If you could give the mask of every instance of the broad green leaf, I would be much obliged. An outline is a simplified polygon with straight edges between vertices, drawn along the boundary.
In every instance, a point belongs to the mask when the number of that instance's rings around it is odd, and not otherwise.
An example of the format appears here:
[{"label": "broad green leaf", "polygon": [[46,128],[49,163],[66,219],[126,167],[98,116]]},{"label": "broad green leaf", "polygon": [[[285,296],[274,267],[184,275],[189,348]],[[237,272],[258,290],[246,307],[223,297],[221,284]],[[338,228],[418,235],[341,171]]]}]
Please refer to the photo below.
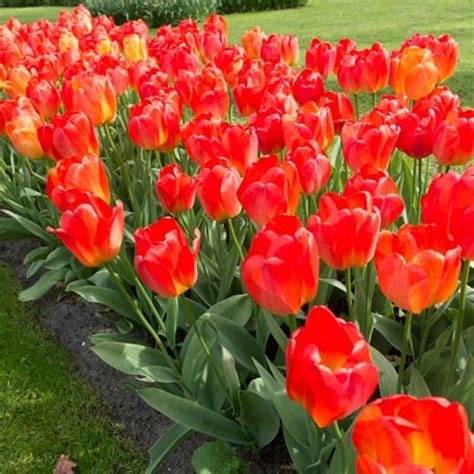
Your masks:
[{"label": "broad green leaf", "polygon": [[171,369],[167,367],[158,366],[140,367],[140,375],[142,375],[142,379],[148,382],[167,383],[174,383],[179,381],[175,374]]},{"label": "broad green leaf", "polygon": [[471,428],[474,424],[474,356],[471,355],[468,359],[464,370],[459,379],[459,381],[451,390],[448,395],[448,398],[453,401],[457,401],[465,407],[469,417]]},{"label": "broad green leaf", "polygon": [[246,325],[251,315],[252,309],[252,303],[248,294],[243,294],[239,295],[234,295],[219,302],[210,308],[207,312],[218,315],[231,320],[238,325],[242,327]]},{"label": "broad green leaf", "polygon": [[392,365],[376,348],[370,347],[370,352],[374,363],[377,367],[379,371],[379,390],[382,397],[388,396],[397,393],[397,385],[398,375],[396,371]]},{"label": "broad green leaf", "polygon": [[419,371],[415,367],[414,365],[411,365],[409,370],[410,380],[408,387],[408,394],[412,395],[416,397],[427,397],[432,396],[428,386]]},{"label": "broad green leaf", "polygon": [[59,269],[64,267],[69,264],[73,257],[69,250],[65,247],[59,247],[50,253],[46,259],[44,265],[46,269],[52,270]]},{"label": "broad green leaf", "polygon": [[47,242],[54,242],[55,240],[53,236],[44,229],[34,222],[29,220],[26,218],[7,210],[2,211],[7,215],[14,219],[26,232],[30,234],[30,238],[31,237],[35,236]]},{"label": "broad green leaf", "polygon": [[33,301],[38,299],[42,297],[60,281],[64,278],[67,270],[66,269],[50,270],[41,277],[34,285],[25,290],[20,293],[18,297],[20,301]]},{"label": "broad green leaf", "polygon": [[143,341],[139,339],[129,335],[109,332],[102,333],[97,333],[89,337],[89,339],[93,345],[99,344],[101,342],[118,342],[136,344],[142,345]]},{"label": "broad green leaf", "polygon": [[176,396],[157,388],[147,388],[137,390],[137,392],[149,405],[175,422],[202,433],[237,444],[246,444],[248,441],[242,430],[237,423],[222,415],[193,401]]},{"label": "broad green leaf", "polygon": [[[403,343],[403,338],[404,326],[393,319],[383,316],[379,314],[373,313],[373,316],[375,320],[374,329],[378,332],[389,342],[393,345],[392,346],[401,351]],[[418,342],[412,331],[412,338],[414,346],[418,346]],[[410,348],[408,350],[408,354],[412,356]]]},{"label": "broad green leaf", "polygon": [[176,344],[176,335],[178,324],[178,311],[179,313],[178,298],[169,298],[167,301],[167,306],[166,323],[165,321],[166,329],[166,334],[170,347],[174,348]]},{"label": "broad green leaf", "polygon": [[273,337],[276,341],[280,348],[285,354],[286,348],[288,342],[288,338],[279,325],[272,314],[262,309],[261,313],[263,316],[270,332]]},{"label": "broad green leaf", "polygon": [[13,240],[18,240],[30,238],[36,236],[26,229],[21,225],[15,219],[11,218],[0,217],[0,241]]},{"label": "broad green leaf", "polygon": [[235,449],[230,446],[227,442],[221,440],[205,443],[194,451],[192,458],[192,464],[196,474],[234,474],[239,472],[241,465],[241,460],[237,457]]}]

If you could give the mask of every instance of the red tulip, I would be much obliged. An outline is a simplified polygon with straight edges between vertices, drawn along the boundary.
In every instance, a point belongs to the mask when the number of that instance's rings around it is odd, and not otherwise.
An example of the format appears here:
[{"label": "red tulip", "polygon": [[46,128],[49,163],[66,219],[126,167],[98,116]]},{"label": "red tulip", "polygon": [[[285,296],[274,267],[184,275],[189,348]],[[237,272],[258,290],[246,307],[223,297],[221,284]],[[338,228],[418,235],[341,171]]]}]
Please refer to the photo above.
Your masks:
[{"label": "red tulip", "polygon": [[455,292],[461,265],[461,248],[446,236],[445,232],[434,225],[403,225],[397,233],[382,232],[378,241],[375,259],[380,289],[384,295],[402,309],[415,313],[419,313],[435,304],[447,301]]},{"label": "red tulip", "polygon": [[238,75],[236,84],[233,89],[234,99],[240,114],[244,116],[248,116],[258,111],[259,110],[266,87],[266,76],[263,64],[258,61],[247,61],[243,66]]},{"label": "red tulip", "polygon": [[222,72],[229,86],[233,87],[237,84],[238,75],[243,66],[245,58],[245,53],[243,49],[236,45],[224,48],[216,55],[215,64]]},{"label": "red tulip", "polygon": [[353,105],[346,93],[327,91],[318,99],[317,104],[320,108],[327,107],[330,111],[333,119],[334,127],[334,132],[339,135],[340,134],[345,123],[355,120],[355,110]]},{"label": "red tulip", "polygon": [[209,31],[217,31],[227,37],[229,28],[226,20],[224,16],[217,14],[211,14],[206,20],[203,25],[204,30]]},{"label": "red tulip", "polygon": [[245,128],[239,125],[233,125],[225,124],[222,134],[221,140],[222,146],[225,151],[225,155],[242,176],[244,175],[247,168],[258,160],[258,138],[255,130],[251,127]]},{"label": "red tulip", "polygon": [[299,54],[299,49],[298,38],[293,35],[282,35],[272,34],[267,38],[263,39],[261,49],[261,56],[263,60],[275,63],[282,61],[291,66],[292,65],[298,62]]},{"label": "red tulip", "polygon": [[281,215],[272,219],[255,235],[242,267],[242,278],[249,293],[259,306],[275,314],[282,316],[298,313],[302,306],[315,298],[317,291],[318,283],[319,261],[317,247],[313,236],[302,225],[298,217]]},{"label": "red tulip", "polygon": [[44,120],[56,114],[60,106],[60,99],[59,94],[53,84],[46,80],[33,80],[29,82],[26,93],[27,96],[41,115]]},{"label": "red tulip", "polygon": [[195,285],[198,276],[197,269],[197,260],[200,244],[200,233],[198,229],[195,230],[195,238],[190,249],[185,234],[174,218],[164,217],[148,227],[136,229],[134,236],[136,247],[135,266],[140,277],[151,290],[164,298],[177,297]]},{"label": "red tulip", "polygon": [[369,123],[363,122],[358,122],[354,123],[346,123],[343,128],[341,134],[344,158],[351,169],[355,172],[359,171],[364,164],[370,164],[379,169],[386,169],[393,152],[399,133],[398,127],[394,125],[387,125],[375,126]]},{"label": "red tulip", "polygon": [[352,437],[358,456],[356,462],[358,474],[392,473],[397,474],[428,474],[436,472],[438,474],[468,474],[474,472],[474,435],[470,432],[467,415],[463,406],[458,403],[452,403],[444,398],[430,397],[417,399],[406,395],[393,395],[373,402],[364,408],[357,417]]},{"label": "red tulip", "polygon": [[237,197],[237,192],[242,180],[237,170],[231,166],[227,160],[223,159],[213,159],[203,164],[196,181],[198,197],[206,213],[211,219],[218,220],[228,219],[237,216],[241,211],[242,207]]},{"label": "red tulip", "polygon": [[381,228],[385,228],[395,222],[402,213],[404,209],[404,203],[398,192],[397,186],[395,182],[386,171],[375,169],[372,165],[368,164],[362,167],[360,171],[351,177],[347,182],[345,186],[343,195],[347,197],[361,191],[367,191],[372,196],[374,207],[379,210],[381,217]]},{"label": "red tulip", "polygon": [[409,97],[403,94],[397,95],[385,95],[381,97],[377,105],[368,113],[363,115],[359,118],[359,122],[368,122],[375,126],[388,125],[396,124],[398,115],[408,114],[409,112],[410,102]]},{"label": "red tulip", "polygon": [[317,101],[324,92],[323,80],[319,74],[309,69],[304,69],[298,76],[293,84],[293,94],[298,103],[302,105],[309,101]]},{"label": "red tulip", "polygon": [[238,190],[238,197],[248,217],[258,225],[264,225],[271,219],[280,214],[294,214],[298,206],[301,190],[296,167],[292,162],[286,161],[281,164],[276,155],[270,155],[262,158],[247,169],[243,181]]},{"label": "red tulip", "polygon": [[163,209],[167,212],[177,214],[184,212],[192,208],[194,204],[196,191],[196,185],[194,180],[190,176],[183,172],[180,166],[176,162],[162,168],[158,179],[156,185],[157,194],[159,202]]},{"label": "red tulip", "polygon": [[307,227],[315,236],[321,257],[327,265],[338,270],[344,270],[356,267],[363,267],[373,258],[379,233],[381,220],[379,211],[374,208],[372,198],[368,192],[363,191],[346,197],[341,196],[335,193],[328,193],[321,195],[318,213],[308,219]]},{"label": "red tulip", "polygon": [[65,211],[68,206],[64,200],[67,199],[66,194],[71,190],[75,190],[90,193],[109,204],[110,200],[110,191],[108,179],[104,164],[100,158],[94,155],[86,155],[82,157],[72,157],[61,160],[49,171],[46,187],[46,193],[60,211]]},{"label": "red tulip", "polygon": [[257,26],[246,31],[242,36],[242,43],[245,51],[247,55],[250,59],[257,59],[261,57],[262,42],[267,39],[267,35],[263,32],[259,26]]},{"label": "red tulip", "polygon": [[75,112],[53,117],[49,123],[40,127],[38,131],[38,137],[45,154],[52,159],[57,161],[63,159],[91,154],[95,155],[99,155],[99,147],[97,137],[91,120],[82,112]]},{"label": "red tulip", "polygon": [[283,124],[281,112],[275,108],[271,108],[260,111],[249,118],[248,125],[254,127],[258,137],[259,149],[263,154],[272,153],[276,153],[282,150],[285,145],[283,135]]},{"label": "red tulip", "polygon": [[305,66],[320,74],[323,80],[327,79],[334,69],[336,58],[336,48],[332,46],[329,42],[322,41],[317,38],[313,38],[306,52],[305,59]]},{"label": "red tulip", "polygon": [[124,233],[124,214],[122,202],[118,202],[114,208],[110,208],[106,202],[93,195],[80,192],[82,202],[81,202],[65,211],[61,216],[60,227],[56,229],[48,228],[49,231],[54,233],[82,264],[88,267],[95,267],[112,260],[119,253]]},{"label": "red tulip", "polygon": [[289,397],[303,406],[319,427],[323,428],[351,414],[366,403],[378,386],[378,370],[372,362],[369,351],[369,346],[355,324],[336,317],[329,309],[323,306],[314,306],[309,313],[304,326],[293,333],[289,342],[286,352],[287,378],[287,392]]},{"label": "red tulip", "polygon": [[344,38],[340,39],[336,45],[336,58],[334,66],[334,71],[337,75],[342,61],[345,57],[358,47],[355,41],[349,38]]},{"label": "red tulip", "polygon": [[17,106],[17,101],[13,99],[2,99],[0,102],[0,134],[2,135],[6,134],[5,125],[10,119],[13,109]]}]

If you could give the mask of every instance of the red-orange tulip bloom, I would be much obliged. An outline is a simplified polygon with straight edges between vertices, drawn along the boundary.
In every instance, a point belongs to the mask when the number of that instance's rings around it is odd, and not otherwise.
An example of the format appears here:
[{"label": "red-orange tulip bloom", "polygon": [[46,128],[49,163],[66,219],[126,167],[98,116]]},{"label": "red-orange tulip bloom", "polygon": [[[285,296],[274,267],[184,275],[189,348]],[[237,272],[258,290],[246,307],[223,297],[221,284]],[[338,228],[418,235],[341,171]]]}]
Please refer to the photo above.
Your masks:
[{"label": "red-orange tulip bloom", "polygon": [[2,135],[6,134],[5,125],[10,119],[13,109],[17,106],[17,101],[13,99],[2,99],[0,102],[0,134]]},{"label": "red-orange tulip bloom", "polygon": [[462,247],[462,258],[474,261],[474,166],[470,166],[461,177],[453,172],[441,174],[434,178],[426,194],[422,199],[422,222],[427,223],[433,223],[448,233],[453,240]]},{"label": "red-orange tulip bloom", "polygon": [[390,62],[389,57],[387,52],[380,43],[374,43],[370,48],[360,51],[355,49],[346,54],[341,60],[338,67],[337,76],[338,82],[345,92],[350,93],[366,92],[373,93],[383,89],[388,84]]},{"label": "red-orange tulip bloom", "polygon": [[38,81],[32,80],[28,85],[26,93],[27,96],[44,119],[46,119],[57,113],[60,106],[60,97],[58,92],[52,83],[46,80],[42,80]]},{"label": "red-orange tulip bloom", "polygon": [[9,120],[5,125],[5,130],[7,135],[16,151],[30,159],[37,159],[45,155],[38,137],[38,130],[43,123],[42,119],[30,101],[30,100],[24,97],[19,97],[17,106],[13,108],[10,114]]},{"label": "red-orange tulip bloom", "polygon": [[243,66],[245,58],[245,53],[243,49],[237,45],[233,45],[222,49],[217,55],[215,59],[215,64],[221,71],[230,87],[234,87],[237,83],[238,75]]},{"label": "red-orange tulip bloom", "polygon": [[110,261],[119,253],[124,233],[124,214],[122,202],[118,202],[113,209],[103,200],[91,194],[80,193],[83,201],[65,211],[61,216],[60,227],[56,229],[48,228],[49,231],[54,233],[82,264],[88,267],[95,267]]},{"label": "red-orange tulip bloom", "polygon": [[325,107],[331,111],[334,125],[334,132],[339,135],[340,134],[345,123],[349,121],[354,121],[355,117],[355,110],[353,105],[346,93],[327,91],[318,99],[317,104],[320,108]]},{"label": "red-orange tulip bloom", "polygon": [[134,262],[138,273],[145,284],[153,291],[164,298],[177,297],[195,285],[198,276],[197,267],[197,260],[200,244],[200,233],[198,229],[195,230],[195,238],[190,249],[185,234],[174,218],[164,217],[148,227],[136,229],[134,236],[136,247],[136,254]]},{"label": "red-orange tulip bloom", "polygon": [[115,121],[117,106],[116,92],[110,80],[105,76],[87,72],[78,74],[69,80],[64,80],[61,93],[64,104],[68,112],[77,112],[82,111],[90,118],[94,125],[99,126]]},{"label": "red-orange tulip bloom", "polygon": [[343,197],[335,193],[326,193],[321,196],[318,213],[308,219],[307,227],[315,236],[321,257],[329,267],[340,270],[344,270],[356,267],[363,267],[373,258],[381,223],[380,213],[373,205],[373,199],[368,192],[364,191]]},{"label": "red-orange tulip bloom", "polygon": [[378,103],[370,112],[359,117],[358,122],[368,122],[378,127],[382,125],[389,125],[396,124],[396,121],[399,114],[409,113],[410,101],[407,95],[402,94],[397,95],[386,95],[382,96]]},{"label": "red-orange tulip bloom", "polygon": [[373,402],[362,410],[356,419],[352,438],[358,455],[356,463],[358,474],[382,474],[386,473],[401,474],[469,474],[474,472],[474,435],[470,432],[467,415],[463,406],[443,398],[431,397],[417,399],[406,395],[393,395]]},{"label": "red-orange tulip bloom", "polygon": [[192,208],[194,204],[196,192],[196,184],[192,177],[183,172],[180,166],[175,163],[163,167],[160,171],[160,175],[156,185],[157,194],[159,202],[163,209],[167,212],[176,214],[184,212]]},{"label": "red-orange tulip bloom", "polygon": [[225,155],[234,167],[238,170],[241,175],[244,175],[247,168],[252,164],[258,160],[258,138],[255,130],[251,127],[245,128],[239,125],[233,125],[225,124],[224,127],[221,140],[222,146],[225,151]]},{"label": "red-orange tulip bloom", "polygon": [[446,236],[445,231],[433,225],[403,225],[397,233],[382,232],[378,241],[375,259],[380,289],[384,295],[402,309],[415,313],[419,313],[425,309],[448,300],[455,292],[461,265],[461,248]]},{"label": "red-orange tulip bloom", "polygon": [[313,38],[306,52],[305,59],[305,66],[320,74],[324,81],[333,72],[336,59],[336,48],[328,42],[322,41],[317,38]]},{"label": "red-orange tulip bloom", "polygon": [[216,158],[205,163],[202,167],[196,180],[198,197],[205,211],[210,218],[216,220],[221,220],[231,218],[237,216],[241,211],[242,207],[237,196],[237,192],[242,180],[238,172],[227,160]]},{"label": "red-orange tulip bloom", "polygon": [[306,230],[297,216],[279,215],[266,224],[264,228],[257,233],[253,240],[248,253],[243,263],[242,272],[243,281],[249,293],[259,306],[275,314],[282,316],[298,313],[302,306],[315,298],[318,285],[319,261],[317,246],[311,233]]},{"label": "red-orange tulip bloom", "polygon": [[448,113],[448,118],[440,123],[434,132],[433,137],[433,153],[437,161],[441,164],[451,166],[459,166],[465,164],[474,157],[474,109],[469,110],[455,109]]},{"label": "red-orange tulip bloom", "polygon": [[44,151],[47,156],[52,159],[58,161],[67,158],[87,155],[87,154],[99,155],[99,147],[97,137],[91,120],[83,112],[75,112],[53,117],[49,123],[43,125],[38,131],[38,136]]},{"label": "red-orange tulip bloom", "polygon": [[399,132],[399,128],[394,125],[386,125],[376,126],[366,122],[358,122],[354,123],[346,123],[343,128],[341,134],[344,158],[351,169],[355,172],[359,171],[363,165],[370,164],[379,169],[385,169],[387,168],[398,138]]},{"label": "red-orange tulip bloom", "polygon": [[432,54],[429,49],[425,49],[414,46],[410,46],[397,55],[392,57],[390,73],[390,86],[398,93],[405,94],[412,99],[417,100],[429,94],[435,87],[440,77],[439,70],[436,65]]},{"label": "red-orange tulip bloom", "polygon": [[304,194],[309,195],[315,194],[322,190],[327,184],[329,180],[331,172],[331,166],[327,156],[320,151],[315,143],[308,142],[294,147],[286,156],[285,159],[294,163],[297,169],[300,183]]},{"label": "red-orange tulip bloom", "polygon": [[293,94],[298,103],[302,105],[309,101],[317,101],[324,92],[324,88],[323,81],[319,73],[315,72],[310,69],[304,69],[297,77],[292,88]]},{"label": "red-orange tulip bloom", "polygon": [[262,158],[248,168],[238,191],[238,197],[249,218],[258,225],[264,225],[275,216],[282,214],[294,214],[297,209],[301,192],[301,188],[296,167],[291,161],[280,163],[276,154]]},{"label": "red-orange tulip bloom", "polygon": [[271,108],[260,111],[249,118],[248,125],[254,127],[258,137],[259,149],[263,154],[272,153],[276,153],[282,150],[285,146],[283,134],[283,121],[281,112],[275,108]]},{"label": "red-orange tulip bloom", "polygon": [[347,182],[344,188],[344,196],[349,196],[361,191],[366,191],[370,193],[373,198],[374,207],[379,210],[381,217],[381,227],[384,228],[395,222],[402,213],[404,209],[404,203],[398,192],[397,186],[395,182],[385,170],[378,170],[369,164],[364,166],[361,170],[350,178]]},{"label": "red-orange tulip bloom", "polygon": [[247,61],[243,66],[238,76],[236,85],[234,86],[233,91],[235,102],[241,115],[248,116],[258,111],[262,101],[262,99],[266,89],[266,76],[263,63],[259,61]]},{"label": "red-orange tulip bloom", "polygon": [[292,65],[298,62],[299,54],[299,49],[298,38],[292,34],[284,35],[272,34],[267,38],[263,39],[261,49],[261,56],[263,60],[275,63],[282,61],[291,66]]},{"label": "red-orange tulip bloom", "polygon": [[337,75],[341,63],[345,56],[349,54],[358,47],[355,41],[349,38],[341,38],[336,45],[336,58],[334,66],[334,71]]},{"label": "red-orange tulip bloom", "polygon": [[354,323],[338,318],[325,306],[316,306],[311,309],[304,326],[293,333],[289,342],[286,352],[287,380],[287,392],[289,397],[303,406],[319,427],[323,428],[351,414],[366,403],[378,385],[378,371],[371,359],[368,345]]},{"label": "red-orange tulip bloom", "polygon": [[245,51],[247,55],[250,59],[256,59],[260,58],[261,54],[262,43],[268,36],[263,32],[259,26],[257,26],[246,31],[242,36],[242,44]]},{"label": "red-orange tulip bloom", "polygon": [[60,161],[49,171],[46,187],[46,191],[48,196],[60,211],[65,211],[67,206],[64,201],[66,193],[71,190],[76,190],[90,193],[100,198],[108,204],[110,200],[110,191],[108,179],[105,167],[101,159],[94,155],[86,155],[82,157],[71,157]]}]

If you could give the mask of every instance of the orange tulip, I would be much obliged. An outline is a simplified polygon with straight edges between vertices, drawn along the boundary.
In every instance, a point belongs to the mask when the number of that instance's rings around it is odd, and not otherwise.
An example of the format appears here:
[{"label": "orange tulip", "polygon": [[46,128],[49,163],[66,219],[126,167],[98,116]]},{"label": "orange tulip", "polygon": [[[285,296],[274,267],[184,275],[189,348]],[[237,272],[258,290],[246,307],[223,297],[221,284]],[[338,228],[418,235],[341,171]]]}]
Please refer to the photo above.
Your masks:
[{"label": "orange tulip", "polygon": [[257,26],[246,31],[242,36],[242,44],[247,55],[251,59],[257,59],[261,57],[261,53],[262,43],[268,36],[263,32],[259,26]]},{"label": "orange tulip", "polygon": [[60,105],[60,97],[58,92],[53,84],[46,80],[32,80],[28,85],[26,95],[31,101],[44,120],[49,118],[58,112]]},{"label": "orange tulip", "polygon": [[339,92],[326,91],[317,101],[317,105],[321,108],[325,107],[330,110],[333,119],[335,135],[336,134],[340,135],[343,127],[346,122],[354,121],[355,117],[355,109],[350,99],[345,93]]},{"label": "orange tulip", "polygon": [[375,256],[375,260],[380,288],[383,294],[400,308],[417,314],[435,304],[447,301],[455,292],[461,265],[461,248],[446,236],[445,230],[438,228],[434,225],[403,225],[397,233],[382,232],[379,239]]}]

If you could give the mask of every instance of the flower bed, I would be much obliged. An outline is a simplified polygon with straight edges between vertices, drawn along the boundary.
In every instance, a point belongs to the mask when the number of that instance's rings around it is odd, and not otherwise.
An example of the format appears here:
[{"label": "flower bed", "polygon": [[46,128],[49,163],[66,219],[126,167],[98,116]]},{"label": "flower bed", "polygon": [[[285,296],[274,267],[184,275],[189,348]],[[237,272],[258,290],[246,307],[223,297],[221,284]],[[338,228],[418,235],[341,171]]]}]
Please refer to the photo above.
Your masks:
[{"label": "flower bed", "polygon": [[[81,6],[52,23],[41,21],[24,26],[12,19],[0,29],[3,98],[0,104],[3,159],[0,163],[0,200],[8,217],[0,218],[0,238],[38,237],[43,243],[25,258],[29,276],[43,270],[41,278],[20,296],[26,301],[38,298],[57,285],[95,304],[116,331],[92,336],[93,352],[106,363],[138,380],[133,389],[152,407],[176,422],[151,450],[150,471],[193,430],[220,440],[197,449],[192,461],[196,470],[220,466],[232,473],[242,466],[231,444],[259,451],[282,433],[295,468],[301,472],[376,472],[425,468],[425,472],[472,472],[474,464],[472,437],[474,360],[473,353],[474,302],[469,271],[474,255],[474,167],[449,171],[450,166],[464,167],[474,155],[474,113],[461,107],[460,98],[441,84],[455,72],[458,46],[453,38],[415,35],[390,55],[378,42],[363,51],[352,40],[342,39],[336,46],[314,38],[306,53],[304,67],[298,67],[299,39],[291,35],[267,35],[257,27],[244,34],[241,46],[227,44],[227,22],[219,15],[208,17],[201,31],[192,20],[160,29],[152,39],[144,22],[134,21],[117,28],[108,17],[93,17]],[[327,78],[334,74],[343,92],[327,90]],[[390,85],[395,95],[380,95]],[[370,96],[372,107],[359,97]]]}]

